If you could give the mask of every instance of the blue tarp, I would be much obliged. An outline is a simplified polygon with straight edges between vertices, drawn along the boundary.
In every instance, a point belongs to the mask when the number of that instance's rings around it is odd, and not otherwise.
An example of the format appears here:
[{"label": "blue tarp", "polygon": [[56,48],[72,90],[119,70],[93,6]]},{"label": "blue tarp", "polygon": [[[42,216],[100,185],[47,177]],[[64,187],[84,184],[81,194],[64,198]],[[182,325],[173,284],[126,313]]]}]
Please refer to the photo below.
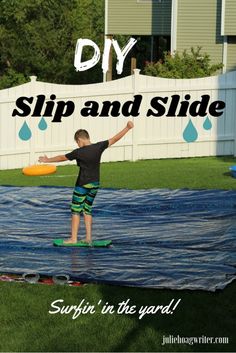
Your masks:
[{"label": "blue tarp", "polygon": [[[140,190],[122,190],[100,189],[95,200],[93,234],[94,239],[111,239],[114,245],[109,248],[58,248],[51,245],[54,239],[68,237],[70,232],[70,202],[73,189],[66,187],[13,187],[1,186],[0,191],[0,273],[19,273],[36,272],[42,275],[69,274],[72,278],[88,282],[107,283],[140,287],[182,289],[198,289],[212,291],[223,288],[236,277],[236,191],[210,190],[170,190],[162,189]],[[84,238],[85,231],[83,221],[80,234]]]}]

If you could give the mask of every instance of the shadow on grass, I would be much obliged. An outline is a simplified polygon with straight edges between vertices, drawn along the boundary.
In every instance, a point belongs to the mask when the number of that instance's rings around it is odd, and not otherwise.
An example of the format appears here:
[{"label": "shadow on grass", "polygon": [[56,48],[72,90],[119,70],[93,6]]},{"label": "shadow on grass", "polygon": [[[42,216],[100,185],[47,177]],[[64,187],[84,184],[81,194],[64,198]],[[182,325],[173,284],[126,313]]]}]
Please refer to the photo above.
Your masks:
[{"label": "shadow on grass", "polygon": [[216,159],[220,162],[230,163],[234,163],[236,166],[236,157],[235,157],[231,155],[232,156],[217,156]]},{"label": "shadow on grass", "polygon": [[232,176],[231,172],[226,172],[224,173],[223,174],[223,175],[228,177],[232,177]]},{"label": "shadow on grass", "polygon": [[[222,351],[235,352],[236,341],[235,332],[235,325],[236,305],[234,299],[236,295],[236,280],[223,290],[215,293],[185,290],[161,290],[121,287],[108,285],[91,285],[80,287],[34,285],[22,283],[1,283],[0,308],[1,313],[0,322],[0,351],[5,352],[104,352],[178,352],[183,351],[187,352]],[[130,299],[129,306],[136,305],[137,309],[143,306],[167,305],[173,299],[182,299],[172,316],[157,313],[153,315],[147,315],[140,319],[137,314],[133,315],[101,314],[96,304],[101,299],[104,304],[113,305],[117,309],[119,303]],[[78,305],[82,299],[91,304],[96,305],[96,312],[93,316],[88,314],[79,316],[76,320],[72,320],[71,315],[49,315],[48,311],[52,302],[59,298],[63,299],[65,305]],[[184,337],[229,337],[229,344],[170,344],[162,345],[163,337]]]},{"label": "shadow on grass", "polygon": [[[136,305],[137,311],[142,306],[148,306],[167,305],[173,299],[182,299],[172,316],[170,315],[157,313],[152,315],[148,314],[139,320],[138,314],[132,315],[124,315],[132,318],[133,326],[131,330],[125,333],[122,338],[112,351],[116,352],[131,351],[203,351],[234,351],[236,342],[235,338],[234,321],[236,310],[236,305],[232,301],[236,294],[236,281],[222,291],[218,291],[214,293],[199,291],[193,291],[185,290],[181,291],[171,290],[162,290],[140,289],[136,291],[131,288],[123,288],[121,292],[113,286],[101,286],[100,291],[104,302],[107,302],[118,307],[118,303],[125,301],[130,299],[129,306]],[[163,345],[163,336],[173,340],[173,337],[204,337],[229,337],[229,344],[167,344]]]}]

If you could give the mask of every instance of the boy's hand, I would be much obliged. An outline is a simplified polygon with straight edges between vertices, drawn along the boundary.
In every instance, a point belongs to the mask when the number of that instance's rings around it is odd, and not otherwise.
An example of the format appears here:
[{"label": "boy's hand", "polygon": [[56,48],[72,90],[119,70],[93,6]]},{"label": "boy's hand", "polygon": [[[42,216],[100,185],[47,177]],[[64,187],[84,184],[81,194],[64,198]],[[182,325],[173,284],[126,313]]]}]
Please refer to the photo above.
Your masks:
[{"label": "boy's hand", "polygon": [[40,163],[44,163],[48,162],[48,158],[45,154],[44,156],[40,156],[38,160]]},{"label": "boy's hand", "polygon": [[121,139],[128,131],[134,127],[134,125],[132,121],[128,121],[128,122],[125,128],[121,131],[111,138],[109,140],[109,146],[113,145],[115,143]]},{"label": "boy's hand", "polygon": [[128,129],[132,129],[134,126],[133,122],[132,121],[128,121],[127,126]]}]

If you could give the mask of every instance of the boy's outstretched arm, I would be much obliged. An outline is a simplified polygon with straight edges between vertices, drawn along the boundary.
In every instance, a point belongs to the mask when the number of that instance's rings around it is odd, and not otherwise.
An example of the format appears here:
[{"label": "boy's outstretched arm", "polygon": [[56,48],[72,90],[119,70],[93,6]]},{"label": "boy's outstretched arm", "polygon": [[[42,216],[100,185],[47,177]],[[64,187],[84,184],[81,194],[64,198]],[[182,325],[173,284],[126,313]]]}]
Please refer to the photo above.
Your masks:
[{"label": "boy's outstretched arm", "polygon": [[134,127],[134,125],[132,121],[129,121],[124,129],[122,130],[114,136],[113,137],[109,139],[109,146],[113,145],[115,143],[121,139],[128,131]]},{"label": "boy's outstretched arm", "polygon": [[41,163],[42,161],[42,163],[46,163],[61,162],[66,161],[68,160],[65,155],[60,155],[53,157],[50,158],[45,155],[44,156],[40,156],[38,161]]}]

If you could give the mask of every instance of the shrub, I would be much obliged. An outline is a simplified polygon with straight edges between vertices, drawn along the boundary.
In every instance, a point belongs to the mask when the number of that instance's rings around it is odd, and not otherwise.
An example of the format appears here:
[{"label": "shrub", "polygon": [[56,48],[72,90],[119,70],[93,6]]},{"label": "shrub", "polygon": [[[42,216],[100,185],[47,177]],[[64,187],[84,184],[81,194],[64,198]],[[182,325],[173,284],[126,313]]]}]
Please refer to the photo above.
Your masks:
[{"label": "shrub", "polygon": [[164,55],[164,59],[159,61],[155,63],[147,62],[144,71],[145,74],[151,76],[155,76],[167,78],[175,78],[179,79],[188,78],[194,78],[211,76],[218,73],[223,66],[224,65],[220,63],[211,65],[211,61],[210,57],[207,53],[201,54],[201,47],[197,47],[197,49],[191,48],[191,52],[189,54],[185,49],[182,53],[176,52],[172,56],[168,51]]},{"label": "shrub", "polygon": [[9,88],[15,86],[20,85],[29,81],[24,74],[16,72],[16,71],[10,68],[6,70],[2,76],[0,76],[0,89]]}]

